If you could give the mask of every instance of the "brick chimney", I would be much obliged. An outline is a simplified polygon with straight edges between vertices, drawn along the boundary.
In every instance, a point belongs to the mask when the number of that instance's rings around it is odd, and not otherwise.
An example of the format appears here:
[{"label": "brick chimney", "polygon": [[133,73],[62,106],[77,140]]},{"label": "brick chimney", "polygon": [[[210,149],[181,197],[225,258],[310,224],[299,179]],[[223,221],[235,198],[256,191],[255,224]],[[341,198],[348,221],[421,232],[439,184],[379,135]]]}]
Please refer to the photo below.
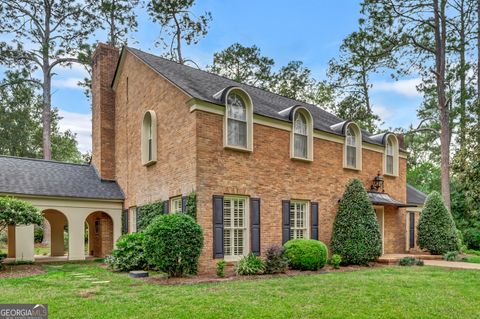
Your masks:
[{"label": "brick chimney", "polygon": [[111,87],[117,64],[119,57],[119,50],[111,46],[99,43],[93,55],[92,86],[92,101],[93,105],[92,110],[92,162],[98,171],[102,179],[106,179],[111,180],[115,179],[115,94]]}]

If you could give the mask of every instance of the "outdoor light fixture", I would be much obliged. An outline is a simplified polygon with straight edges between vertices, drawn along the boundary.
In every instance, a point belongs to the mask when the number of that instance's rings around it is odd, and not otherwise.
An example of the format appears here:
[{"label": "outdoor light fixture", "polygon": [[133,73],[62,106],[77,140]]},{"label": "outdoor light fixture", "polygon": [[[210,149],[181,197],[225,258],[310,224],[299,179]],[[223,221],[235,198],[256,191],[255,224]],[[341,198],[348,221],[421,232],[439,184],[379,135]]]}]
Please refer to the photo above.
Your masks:
[{"label": "outdoor light fixture", "polygon": [[384,192],[384,181],[383,176],[380,175],[380,172],[378,172],[374,179],[370,190],[378,192],[381,190],[381,192]]}]

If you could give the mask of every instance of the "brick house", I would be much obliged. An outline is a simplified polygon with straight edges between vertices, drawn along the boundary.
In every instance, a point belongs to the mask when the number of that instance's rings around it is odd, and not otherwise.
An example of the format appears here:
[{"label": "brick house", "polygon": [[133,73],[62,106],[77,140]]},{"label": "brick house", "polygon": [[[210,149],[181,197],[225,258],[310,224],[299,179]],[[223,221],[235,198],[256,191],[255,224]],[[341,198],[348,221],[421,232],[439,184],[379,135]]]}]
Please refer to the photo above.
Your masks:
[{"label": "brick house", "polygon": [[200,263],[203,270],[212,268],[218,259],[235,260],[249,252],[260,254],[270,245],[282,243],[291,238],[315,238],[329,244],[338,201],[350,179],[358,177],[369,191],[376,176],[381,174],[385,187],[369,193],[382,229],[384,253],[406,253],[409,249],[406,207],[417,205],[407,203],[406,164],[407,153],[402,149],[401,138],[392,133],[372,134],[360,129],[356,123],[340,119],[316,106],[297,101],[127,47],[120,51],[101,44],[94,55],[93,84],[93,163],[98,169],[102,178],[115,180],[125,193],[124,208],[128,210],[129,231],[135,231],[137,207],[156,201],[164,201],[169,213],[183,211],[185,196],[195,190],[197,197],[197,220],[204,230],[205,244]]}]

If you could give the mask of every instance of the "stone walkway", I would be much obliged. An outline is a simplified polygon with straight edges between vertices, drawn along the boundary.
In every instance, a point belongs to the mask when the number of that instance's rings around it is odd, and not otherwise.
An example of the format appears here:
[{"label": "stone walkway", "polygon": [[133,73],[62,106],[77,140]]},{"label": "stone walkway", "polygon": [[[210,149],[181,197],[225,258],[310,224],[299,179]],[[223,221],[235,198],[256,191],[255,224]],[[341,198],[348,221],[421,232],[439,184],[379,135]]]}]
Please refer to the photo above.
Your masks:
[{"label": "stone walkway", "polygon": [[480,264],[463,262],[458,262],[439,260],[424,260],[424,264],[428,266],[436,266],[448,268],[463,269],[471,269],[480,270]]}]

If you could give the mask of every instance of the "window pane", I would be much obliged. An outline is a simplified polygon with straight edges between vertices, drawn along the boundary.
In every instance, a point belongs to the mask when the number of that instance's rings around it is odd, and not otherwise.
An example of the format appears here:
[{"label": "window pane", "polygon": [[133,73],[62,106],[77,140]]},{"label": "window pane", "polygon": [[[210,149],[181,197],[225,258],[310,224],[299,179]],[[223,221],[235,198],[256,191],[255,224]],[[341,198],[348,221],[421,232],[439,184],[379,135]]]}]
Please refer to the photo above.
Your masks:
[{"label": "window pane", "polygon": [[308,139],[307,136],[302,135],[294,134],[294,156],[297,157],[303,158],[307,158],[307,143]]},{"label": "window pane", "polygon": [[393,144],[391,140],[389,139],[387,143],[387,155],[392,155],[393,157],[394,153],[393,148]]},{"label": "window pane", "polygon": [[239,256],[243,255],[245,250],[246,232],[246,199],[238,198],[224,198],[224,252],[225,256]]},{"label": "window pane", "polygon": [[231,246],[232,248],[231,235],[231,230],[226,228],[224,230],[224,255],[228,255],[226,256],[232,255]]},{"label": "window pane", "polygon": [[356,147],[351,146],[347,146],[347,166],[350,167],[356,167]]},{"label": "window pane", "polygon": [[347,137],[346,139],[347,145],[354,146],[356,146],[356,136],[352,128],[350,127],[348,127],[347,133]]},{"label": "window pane", "polygon": [[239,95],[235,94],[230,94],[227,101],[228,107],[228,115],[227,113],[228,118],[244,121],[246,121],[246,107],[242,99]]},{"label": "window pane", "polygon": [[307,124],[306,119],[303,114],[302,114],[298,112],[295,114],[294,127],[294,133],[303,135],[307,135]]},{"label": "window pane", "polygon": [[229,119],[228,122],[228,145],[240,146],[245,147],[247,146],[247,127],[246,122],[243,122],[235,120]]},{"label": "window pane", "polygon": [[386,162],[386,169],[387,173],[392,174],[394,174],[394,170],[393,168],[394,164],[394,160],[393,156],[387,155]]}]

